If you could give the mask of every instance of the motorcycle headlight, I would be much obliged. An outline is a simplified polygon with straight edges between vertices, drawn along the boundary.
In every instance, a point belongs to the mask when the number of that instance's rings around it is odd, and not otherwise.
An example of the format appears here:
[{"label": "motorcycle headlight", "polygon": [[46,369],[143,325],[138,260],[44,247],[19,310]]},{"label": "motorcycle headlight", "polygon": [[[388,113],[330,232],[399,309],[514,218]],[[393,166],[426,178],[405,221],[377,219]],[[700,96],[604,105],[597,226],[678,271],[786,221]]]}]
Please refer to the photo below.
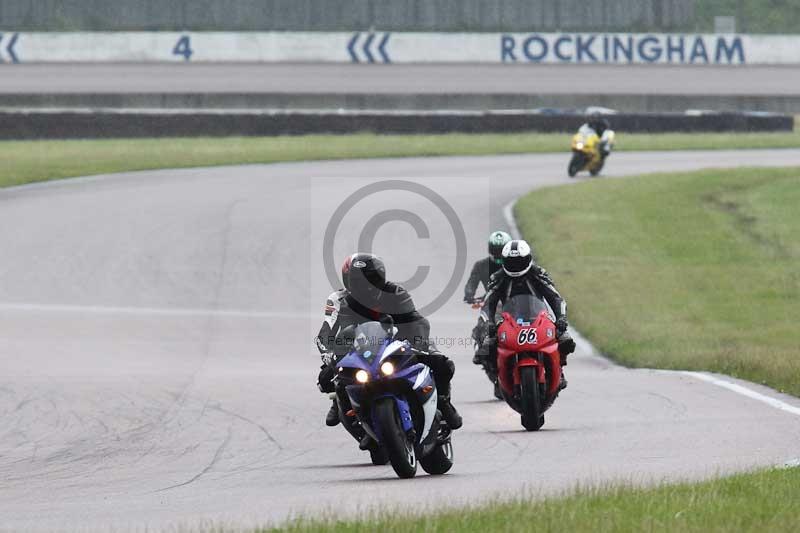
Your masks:
[{"label": "motorcycle headlight", "polygon": [[584,145],[582,142],[578,142],[576,145],[576,148],[580,150],[583,149]]},{"label": "motorcycle headlight", "polygon": [[355,375],[355,379],[360,383],[367,383],[369,380],[369,374],[364,370],[358,370]]},{"label": "motorcycle headlight", "polygon": [[389,376],[393,374],[395,370],[394,366],[391,362],[387,361],[381,365],[380,369],[382,373],[386,376]]}]

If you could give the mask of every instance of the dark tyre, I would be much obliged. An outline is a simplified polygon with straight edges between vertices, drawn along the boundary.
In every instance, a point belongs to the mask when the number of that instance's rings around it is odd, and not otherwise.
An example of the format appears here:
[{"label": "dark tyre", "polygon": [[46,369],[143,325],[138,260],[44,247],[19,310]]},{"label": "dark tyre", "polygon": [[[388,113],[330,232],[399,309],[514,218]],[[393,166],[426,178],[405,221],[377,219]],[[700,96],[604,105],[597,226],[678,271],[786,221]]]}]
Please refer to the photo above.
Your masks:
[{"label": "dark tyre", "polygon": [[453,465],[453,450],[451,441],[449,439],[444,444],[440,444],[430,453],[419,460],[420,464],[426,473],[433,475],[442,475],[449,471]]},{"label": "dark tyre", "polygon": [[599,175],[603,168],[605,160],[601,159],[598,165],[590,171],[590,176],[595,176]]},{"label": "dark tyre", "polygon": [[495,380],[494,384],[494,388],[493,392],[494,396],[497,400],[504,400],[500,385],[498,380]]},{"label": "dark tyre", "polygon": [[389,463],[389,459],[388,455],[384,449],[377,445],[374,449],[370,449],[369,451],[371,459],[373,465],[385,465]]},{"label": "dark tyre", "polygon": [[570,161],[568,168],[568,173],[569,177],[574,177],[579,171],[583,169],[585,162],[585,157],[583,153],[579,152],[574,152]]},{"label": "dark tyre", "polygon": [[521,422],[527,431],[536,431],[540,429],[544,423],[544,417],[542,412],[539,385],[536,374],[536,367],[525,366],[520,369]]},{"label": "dark tyre", "polygon": [[377,421],[380,426],[383,447],[386,451],[390,462],[397,475],[402,478],[411,478],[416,475],[417,463],[414,445],[403,430],[395,404],[390,398],[383,398],[377,402],[374,408]]}]

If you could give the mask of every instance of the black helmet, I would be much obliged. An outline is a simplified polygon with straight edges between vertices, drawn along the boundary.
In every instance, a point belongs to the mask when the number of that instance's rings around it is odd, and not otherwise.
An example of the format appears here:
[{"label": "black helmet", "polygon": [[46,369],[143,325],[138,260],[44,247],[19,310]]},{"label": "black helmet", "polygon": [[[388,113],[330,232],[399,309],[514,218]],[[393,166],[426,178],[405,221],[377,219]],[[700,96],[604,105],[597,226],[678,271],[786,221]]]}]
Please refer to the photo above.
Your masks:
[{"label": "black helmet", "polygon": [[491,233],[488,240],[488,249],[489,253],[497,264],[502,264],[502,251],[505,244],[511,241],[511,236],[507,233],[503,231],[496,231]]},{"label": "black helmet", "polygon": [[527,273],[531,268],[533,261],[531,248],[525,240],[512,240],[506,244],[502,251],[503,265],[503,269],[508,276],[515,277],[520,277]]},{"label": "black helmet", "polygon": [[376,296],[379,291],[382,290],[386,283],[386,273],[385,266],[382,259],[373,254],[367,253],[355,253],[348,258],[343,266],[342,271],[343,283],[346,289],[358,299],[370,299]]},{"label": "black helmet", "polygon": [[599,113],[593,112],[587,116],[586,120],[589,126],[600,136],[610,127],[609,121],[605,117]]}]

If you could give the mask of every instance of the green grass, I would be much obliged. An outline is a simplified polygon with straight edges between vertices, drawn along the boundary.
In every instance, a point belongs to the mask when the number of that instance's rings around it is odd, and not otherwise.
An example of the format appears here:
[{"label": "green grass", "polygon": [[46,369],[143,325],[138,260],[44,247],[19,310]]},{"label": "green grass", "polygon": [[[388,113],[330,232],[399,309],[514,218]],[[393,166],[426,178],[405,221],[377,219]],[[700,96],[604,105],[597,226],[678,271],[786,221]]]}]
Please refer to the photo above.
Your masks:
[{"label": "green grass", "polygon": [[800,396],[800,335],[796,325],[800,299],[800,208],[800,168],[712,170],[680,174],[663,174],[623,180],[593,180],[571,187],[553,188],[530,193],[518,203],[516,211],[523,233],[534,245],[542,262],[551,270],[569,303],[571,321],[607,355],[628,366],[716,371],[757,382]]},{"label": "green grass", "polygon": [[[149,169],[329,159],[418,156],[506,154],[538,152],[568,152],[569,134],[526,134],[370,135],[324,135],[289,137],[204,138],[44,141],[0,141],[0,187],[68,177]],[[714,134],[623,134],[618,135],[618,149],[623,150],[659,150],[737,148],[800,148],[800,133]]]},{"label": "green grass", "polygon": [[696,30],[712,32],[714,27],[713,17],[719,15],[735,16],[737,20],[737,32],[742,33],[779,33],[796,34],[800,25],[800,13],[795,0],[698,0],[695,10],[695,18]]},{"label": "green grass", "polygon": [[745,474],[694,484],[663,485],[649,489],[622,487],[577,490],[565,496],[541,501],[520,500],[512,503],[494,503],[467,510],[448,511],[409,519],[399,514],[378,515],[350,521],[328,519],[295,521],[280,530],[292,532],[399,532],[518,532],[523,531],[562,532],[667,532],[796,532],[800,521],[800,469],[792,468]]}]

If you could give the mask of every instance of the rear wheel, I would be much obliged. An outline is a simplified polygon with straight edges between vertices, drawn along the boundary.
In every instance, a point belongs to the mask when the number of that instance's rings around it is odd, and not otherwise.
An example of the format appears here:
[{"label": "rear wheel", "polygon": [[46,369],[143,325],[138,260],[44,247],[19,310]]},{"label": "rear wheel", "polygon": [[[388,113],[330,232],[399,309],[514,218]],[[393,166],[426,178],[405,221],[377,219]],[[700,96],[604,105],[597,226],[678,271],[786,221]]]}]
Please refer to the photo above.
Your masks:
[{"label": "rear wheel", "polygon": [[604,165],[604,159],[601,159],[599,163],[591,170],[590,169],[590,174],[591,176],[595,176],[599,175]]},{"label": "rear wheel", "polygon": [[536,431],[540,429],[544,423],[544,418],[541,407],[541,401],[538,381],[537,376],[536,367],[527,366],[520,369],[521,422],[527,431]]},{"label": "rear wheel", "polygon": [[402,478],[411,478],[415,476],[417,468],[417,463],[414,445],[403,430],[395,404],[390,398],[383,398],[377,402],[374,408],[377,420],[380,426],[380,432],[385,450],[392,466],[397,475]]},{"label": "rear wheel", "polygon": [[504,400],[504,398],[499,384],[499,380],[495,378],[494,384],[494,388],[493,392],[494,396],[497,400]]},{"label": "rear wheel", "polygon": [[437,445],[431,453],[420,459],[420,464],[427,474],[438,475],[444,474],[452,468],[453,464],[453,450],[451,441],[449,439],[444,443]]},{"label": "rear wheel", "polygon": [[568,168],[568,173],[569,177],[574,177],[583,167],[585,162],[585,158],[583,153],[579,152],[574,152],[570,161]]},{"label": "rear wheel", "polygon": [[388,455],[384,449],[378,445],[375,445],[375,447],[369,450],[370,455],[371,459],[373,465],[385,465],[389,463],[389,459]]}]

